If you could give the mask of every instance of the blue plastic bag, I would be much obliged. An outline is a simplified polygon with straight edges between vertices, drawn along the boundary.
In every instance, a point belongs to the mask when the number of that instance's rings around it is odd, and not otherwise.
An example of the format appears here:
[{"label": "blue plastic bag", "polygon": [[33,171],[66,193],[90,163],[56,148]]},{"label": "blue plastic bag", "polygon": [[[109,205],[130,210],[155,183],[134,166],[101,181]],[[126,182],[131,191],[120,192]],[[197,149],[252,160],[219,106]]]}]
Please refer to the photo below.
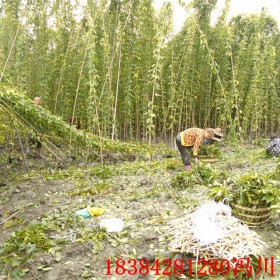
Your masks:
[{"label": "blue plastic bag", "polygon": [[86,209],[88,208],[84,208],[84,209],[79,210],[75,212],[75,214],[82,217],[86,219],[90,217],[91,216],[88,210]]}]

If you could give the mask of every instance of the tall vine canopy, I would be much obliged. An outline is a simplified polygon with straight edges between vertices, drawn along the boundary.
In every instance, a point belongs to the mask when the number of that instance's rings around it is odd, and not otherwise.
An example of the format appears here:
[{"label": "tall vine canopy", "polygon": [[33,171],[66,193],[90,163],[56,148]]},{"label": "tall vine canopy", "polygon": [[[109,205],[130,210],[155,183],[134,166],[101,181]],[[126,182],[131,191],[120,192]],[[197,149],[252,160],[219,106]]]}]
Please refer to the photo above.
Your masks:
[{"label": "tall vine canopy", "polygon": [[154,7],[152,0],[112,0],[92,1],[55,0],[33,1],[7,0],[0,3],[0,59],[1,83],[15,92],[23,93],[24,97],[32,99],[36,96],[41,96],[44,108],[48,109],[54,116],[64,119],[74,118],[79,119],[83,131],[112,140],[139,141],[151,143],[161,140],[167,141],[175,136],[180,131],[189,127],[211,127],[220,126],[234,138],[253,138],[279,132],[280,114],[280,44],[279,27],[276,20],[264,9],[260,15],[254,14],[240,15],[229,20],[228,15],[230,0],[225,1],[223,11],[215,24],[211,26],[211,15],[217,4],[216,0],[203,1],[199,0],[188,1],[188,6],[182,1],[182,9],[189,9],[189,14],[180,32],[175,35],[172,28],[173,18],[173,5],[167,1],[158,12]]}]

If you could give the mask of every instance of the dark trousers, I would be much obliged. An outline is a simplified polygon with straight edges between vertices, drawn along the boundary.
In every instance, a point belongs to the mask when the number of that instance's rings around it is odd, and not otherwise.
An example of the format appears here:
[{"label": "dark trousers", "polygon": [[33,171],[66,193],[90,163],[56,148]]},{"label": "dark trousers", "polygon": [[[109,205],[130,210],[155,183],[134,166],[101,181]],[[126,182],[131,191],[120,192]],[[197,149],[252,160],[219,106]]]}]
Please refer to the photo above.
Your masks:
[{"label": "dark trousers", "polygon": [[176,138],[176,144],[180,152],[182,159],[183,162],[185,166],[188,165],[190,165],[190,160],[191,156],[189,152],[189,150],[191,147],[182,146],[180,141]]}]

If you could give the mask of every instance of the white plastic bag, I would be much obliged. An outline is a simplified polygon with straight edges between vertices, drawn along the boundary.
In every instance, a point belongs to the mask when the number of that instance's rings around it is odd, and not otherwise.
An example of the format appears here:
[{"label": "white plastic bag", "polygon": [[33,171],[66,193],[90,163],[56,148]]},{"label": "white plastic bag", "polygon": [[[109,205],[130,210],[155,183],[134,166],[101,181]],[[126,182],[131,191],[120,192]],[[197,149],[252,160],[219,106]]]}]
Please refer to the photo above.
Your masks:
[{"label": "white plastic bag", "polygon": [[121,232],[123,230],[124,224],[123,220],[118,218],[110,218],[106,219],[102,219],[100,222],[100,227],[101,229],[104,228],[109,232]]},{"label": "white plastic bag", "polygon": [[[202,205],[194,212],[192,217],[194,226],[193,229],[194,234],[197,239],[201,244],[206,245],[217,242],[220,239],[224,237],[225,233],[225,229],[221,225],[221,219],[226,219],[231,216],[231,208],[228,206],[220,202],[216,203],[215,201],[208,201]],[[220,214],[223,213],[223,215]]]}]

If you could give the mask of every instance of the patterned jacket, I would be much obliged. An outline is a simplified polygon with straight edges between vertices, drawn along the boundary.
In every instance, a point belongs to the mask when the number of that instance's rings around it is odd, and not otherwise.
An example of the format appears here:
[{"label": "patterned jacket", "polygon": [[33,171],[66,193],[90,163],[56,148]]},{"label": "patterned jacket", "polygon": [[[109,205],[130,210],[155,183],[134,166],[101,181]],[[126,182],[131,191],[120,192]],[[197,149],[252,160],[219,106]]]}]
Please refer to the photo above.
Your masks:
[{"label": "patterned jacket", "polygon": [[272,139],[267,148],[266,149],[266,150],[271,152],[272,154],[272,156],[276,157],[280,157],[280,138],[275,138],[273,139]]},{"label": "patterned jacket", "polygon": [[180,133],[181,143],[182,146],[193,147],[193,154],[195,157],[198,153],[198,150],[199,148],[202,144],[204,136],[204,130],[199,128],[190,128]]}]

